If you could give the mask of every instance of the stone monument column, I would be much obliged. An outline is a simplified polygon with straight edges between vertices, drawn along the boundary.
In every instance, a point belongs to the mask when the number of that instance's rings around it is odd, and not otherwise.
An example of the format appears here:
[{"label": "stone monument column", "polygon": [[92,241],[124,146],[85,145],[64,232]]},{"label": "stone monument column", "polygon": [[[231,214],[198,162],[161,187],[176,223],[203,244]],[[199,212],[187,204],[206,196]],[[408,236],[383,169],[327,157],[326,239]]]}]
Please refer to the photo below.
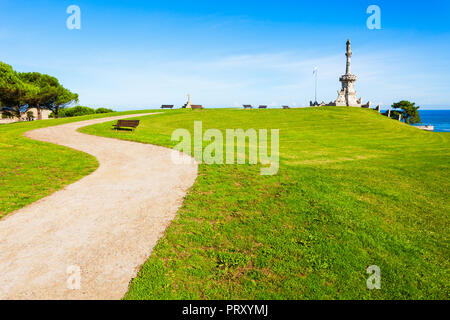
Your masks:
[{"label": "stone monument column", "polygon": [[192,107],[191,102],[191,96],[189,93],[187,96],[188,98],[187,103],[181,108],[192,108],[191,105]]},{"label": "stone monument column", "polygon": [[342,89],[338,93],[338,97],[334,104],[337,106],[345,106],[360,107],[362,106],[361,99],[357,99],[357,93],[355,89],[354,84],[358,77],[352,74],[351,73],[351,59],[352,55],[350,38],[346,43],[347,47],[346,54],[347,59],[346,66],[346,74],[340,77],[340,81],[342,85]]},{"label": "stone monument column", "polygon": [[351,55],[352,57],[351,44],[350,39],[349,39],[346,44],[347,44],[347,50],[346,55],[347,59],[346,68],[346,73],[347,75],[351,74]]}]

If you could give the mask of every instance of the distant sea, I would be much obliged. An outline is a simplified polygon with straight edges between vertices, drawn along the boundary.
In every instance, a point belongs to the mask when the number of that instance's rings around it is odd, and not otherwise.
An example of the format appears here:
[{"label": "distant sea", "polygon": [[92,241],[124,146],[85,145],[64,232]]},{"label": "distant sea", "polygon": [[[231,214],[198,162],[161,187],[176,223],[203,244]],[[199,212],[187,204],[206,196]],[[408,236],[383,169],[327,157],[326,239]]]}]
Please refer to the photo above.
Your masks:
[{"label": "distant sea", "polygon": [[450,132],[450,110],[419,110],[419,114],[423,125],[434,125],[434,132]]},{"label": "distant sea", "polygon": [[[430,125],[434,126],[434,132],[450,132],[450,110],[419,110],[420,116],[422,123],[417,125]],[[386,110],[382,110],[382,112],[386,112]]]}]

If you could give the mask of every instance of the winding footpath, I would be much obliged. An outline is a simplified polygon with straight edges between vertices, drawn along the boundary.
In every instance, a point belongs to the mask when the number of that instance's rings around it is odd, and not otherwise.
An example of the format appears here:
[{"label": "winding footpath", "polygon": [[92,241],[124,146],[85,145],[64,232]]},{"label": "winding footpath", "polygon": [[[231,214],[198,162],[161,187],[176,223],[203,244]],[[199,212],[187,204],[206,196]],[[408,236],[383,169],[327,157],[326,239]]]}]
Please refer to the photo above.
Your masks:
[{"label": "winding footpath", "polygon": [[147,260],[156,244],[174,217],[188,190],[193,184],[197,176],[197,163],[174,164],[171,159],[171,149],[145,144],[88,135],[76,131],[83,126],[120,119],[148,115],[138,114],[90,120],[29,131],[24,135],[30,138],[66,146],[95,156],[100,164],[99,168],[93,173],[59,191],[19,210],[0,220],[0,299],[120,299],[127,291],[130,280],[135,277],[141,265]]}]

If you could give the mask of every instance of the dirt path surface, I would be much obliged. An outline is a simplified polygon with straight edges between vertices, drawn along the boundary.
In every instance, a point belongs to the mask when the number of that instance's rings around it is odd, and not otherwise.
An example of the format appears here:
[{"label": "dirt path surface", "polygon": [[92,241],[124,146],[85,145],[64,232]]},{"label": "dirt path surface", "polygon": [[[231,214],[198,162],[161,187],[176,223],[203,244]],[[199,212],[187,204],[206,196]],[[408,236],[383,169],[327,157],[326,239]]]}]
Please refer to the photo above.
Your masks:
[{"label": "dirt path surface", "polygon": [[[121,299],[126,292],[129,282],[135,276],[174,217],[187,191],[193,184],[197,175],[197,164],[174,164],[171,158],[172,150],[162,147],[82,134],[76,131],[80,127],[113,120],[147,115],[139,114],[91,120],[35,130],[25,133],[27,137],[70,147],[91,154],[99,160],[100,166],[97,171],[53,194],[15,212],[0,221],[0,299]],[[81,286],[77,290],[78,278]]]}]

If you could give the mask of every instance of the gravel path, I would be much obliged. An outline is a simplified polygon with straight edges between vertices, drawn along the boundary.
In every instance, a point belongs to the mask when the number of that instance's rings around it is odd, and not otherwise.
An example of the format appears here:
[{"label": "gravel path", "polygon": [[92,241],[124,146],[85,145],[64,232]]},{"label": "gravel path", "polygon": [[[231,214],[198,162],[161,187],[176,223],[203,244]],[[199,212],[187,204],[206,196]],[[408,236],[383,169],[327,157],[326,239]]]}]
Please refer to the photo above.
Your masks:
[{"label": "gravel path", "polygon": [[98,159],[100,166],[97,171],[57,192],[15,212],[0,221],[0,299],[121,299],[126,292],[129,282],[135,276],[174,217],[188,190],[193,184],[197,175],[197,163],[174,165],[171,159],[172,150],[156,146],[88,135],[77,132],[77,128],[101,122],[146,115],[139,114],[91,120],[30,131],[24,135],[30,138],[66,146],[91,154]]}]

